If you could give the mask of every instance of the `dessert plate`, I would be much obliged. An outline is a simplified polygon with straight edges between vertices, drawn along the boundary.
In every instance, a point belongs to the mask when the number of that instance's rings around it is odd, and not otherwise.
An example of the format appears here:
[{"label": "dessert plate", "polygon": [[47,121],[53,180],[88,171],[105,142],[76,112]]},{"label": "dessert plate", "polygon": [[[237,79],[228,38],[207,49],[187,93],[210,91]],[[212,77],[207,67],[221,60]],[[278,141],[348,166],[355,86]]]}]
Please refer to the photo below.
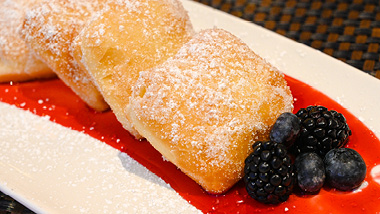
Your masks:
[{"label": "dessert plate", "polygon": [[[156,171],[159,175],[162,167],[150,164],[148,169],[139,163],[146,157],[141,157],[134,153],[134,149],[150,149],[143,146],[136,148],[125,148],[121,145],[123,141],[133,141],[132,137],[109,121],[116,120],[111,113],[105,113],[107,120],[97,120],[100,115],[94,114],[94,121],[88,121],[80,127],[85,119],[72,117],[79,114],[75,107],[85,108],[79,99],[59,100],[52,100],[42,95],[49,95],[51,87],[61,89],[60,93],[71,93],[57,79],[45,82],[27,83],[23,88],[10,84],[0,86],[0,158],[0,190],[16,199],[37,213],[194,213],[201,212],[189,201],[180,196],[188,193],[174,191],[176,182],[166,183],[171,178],[165,177],[164,180],[150,171]],[[196,30],[216,27],[226,29],[239,37],[256,52],[287,75],[306,83],[335,100],[358,118],[378,136],[380,136],[380,124],[377,120],[380,116],[378,109],[380,105],[380,81],[369,75],[310,47],[297,43],[261,27],[195,2],[182,1],[188,11],[192,22]],[[28,84],[40,84],[47,87],[40,93],[34,89],[28,90]],[[379,166],[371,169],[371,175],[378,184],[380,173]],[[97,135],[96,130],[102,128],[114,131],[115,135]],[[72,102],[74,107],[66,112],[60,108],[60,103]],[[49,116],[49,114],[41,114],[41,110],[58,112],[60,116]],[[163,170],[176,170],[173,166],[167,163]],[[188,183],[186,175],[179,178]],[[113,146],[106,145],[105,140],[110,141]],[[290,211],[293,207],[285,207],[285,211]],[[12,93],[23,95],[12,97]],[[267,206],[264,210],[271,210]],[[201,201],[203,196],[199,195]]]}]

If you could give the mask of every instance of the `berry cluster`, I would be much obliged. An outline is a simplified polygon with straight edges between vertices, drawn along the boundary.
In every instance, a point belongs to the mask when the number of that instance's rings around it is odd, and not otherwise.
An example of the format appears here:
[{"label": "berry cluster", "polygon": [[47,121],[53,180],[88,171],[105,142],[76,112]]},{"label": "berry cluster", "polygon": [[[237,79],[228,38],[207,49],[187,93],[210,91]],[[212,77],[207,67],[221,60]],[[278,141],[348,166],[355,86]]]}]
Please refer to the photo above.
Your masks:
[{"label": "berry cluster", "polygon": [[[256,142],[253,146],[253,152],[246,158],[244,173],[245,173],[244,180],[248,194],[253,198],[261,202],[275,204],[285,201],[291,193],[295,183],[303,192],[316,193],[327,183],[333,188],[344,191],[352,190],[360,186],[366,175],[366,166],[362,157],[355,150],[348,148],[341,148],[346,144],[351,133],[344,116],[340,113],[322,106],[308,106],[310,107],[300,109],[296,114],[288,113],[284,113],[279,116],[270,133],[270,141],[264,142]],[[293,164],[291,160],[291,156],[295,159]]]}]

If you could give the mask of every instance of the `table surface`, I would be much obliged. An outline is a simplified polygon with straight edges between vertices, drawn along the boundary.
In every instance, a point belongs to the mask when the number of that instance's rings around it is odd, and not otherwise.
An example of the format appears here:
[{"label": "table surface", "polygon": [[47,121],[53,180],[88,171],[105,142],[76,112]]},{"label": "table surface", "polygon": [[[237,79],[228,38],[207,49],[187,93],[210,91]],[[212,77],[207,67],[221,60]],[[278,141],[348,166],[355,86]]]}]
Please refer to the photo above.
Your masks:
[{"label": "table surface", "polygon": [[[380,5],[378,0],[194,0],[196,1],[231,14],[264,27],[298,42],[308,45],[363,71],[375,77],[380,79]],[[32,212],[10,197],[0,192],[0,213],[24,214]]]}]

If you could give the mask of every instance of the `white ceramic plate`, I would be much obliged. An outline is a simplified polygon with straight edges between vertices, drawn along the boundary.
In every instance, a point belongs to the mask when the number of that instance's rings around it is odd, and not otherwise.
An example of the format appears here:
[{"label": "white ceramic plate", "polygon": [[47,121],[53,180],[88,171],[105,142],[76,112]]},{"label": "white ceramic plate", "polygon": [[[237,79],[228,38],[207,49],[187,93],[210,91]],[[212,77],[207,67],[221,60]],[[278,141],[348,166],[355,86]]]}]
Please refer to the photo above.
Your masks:
[{"label": "white ceramic plate", "polygon": [[[54,123],[45,117],[40,117],[0,102],[0,190],[20,201],[28,207],[38,213],[153,213],[189,213],[200,212],[178,195],[171,187],[145,168],[126,155],[89,136]],[[360,119],[379,136],[380,132],[380,124],[377,120],[380,116],[378,109],[380,105],[380,81],[348,65],[311,48],[288,39],[258,26],[200,4],[189,1],[184,1],[184,6],[188,10],[193,24],[196,30],[215,27],[226,29],[241,38],[257,53],[279,68],[283,72],[312,86],[321,91],[340,103]]]}]

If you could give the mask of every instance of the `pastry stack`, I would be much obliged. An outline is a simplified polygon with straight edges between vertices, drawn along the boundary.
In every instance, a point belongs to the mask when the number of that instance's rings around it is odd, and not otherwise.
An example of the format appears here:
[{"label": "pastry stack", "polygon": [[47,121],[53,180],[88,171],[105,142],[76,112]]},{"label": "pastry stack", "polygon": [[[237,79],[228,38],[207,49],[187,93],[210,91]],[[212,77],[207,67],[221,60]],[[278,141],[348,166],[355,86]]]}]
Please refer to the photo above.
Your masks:
[{"label": "pastry stack", "polygon": [[[20,22],[17,35],[21,41],[25,43],[25,54],[32,54],[34,59],[50,71],[49,75],[42,75],[36,78],[43,78],[55,74],[92,108],[98,111],[104,111],[110,108],[127,131],[137,139],[146,138],[163,156],[210,193],[219,194],[226,191],[242,178],[245,159],[252,150],[252,145],[255,141],[268,139],[269,131],[280,113],[293,111],[293,98],[282,73],[251,50],[243,41],[225,30],[216,28],[195,32],[188,15],[181,2],[177,0],[82,0],[48,0],[29,6]],[[18,70],[14,68],[14,79],[0,77],[1,81],[18,81]],[[4,59],[4,53],[1,57],[3,63]]]}]

